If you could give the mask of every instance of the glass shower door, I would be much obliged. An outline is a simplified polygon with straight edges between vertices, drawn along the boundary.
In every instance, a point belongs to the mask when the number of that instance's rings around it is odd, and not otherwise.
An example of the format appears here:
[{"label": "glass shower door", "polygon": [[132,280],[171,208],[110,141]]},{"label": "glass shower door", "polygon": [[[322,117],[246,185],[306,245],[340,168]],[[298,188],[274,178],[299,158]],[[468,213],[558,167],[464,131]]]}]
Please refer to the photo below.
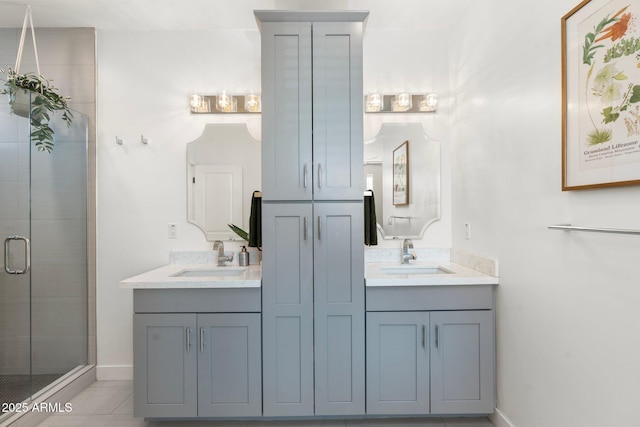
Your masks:
[{"label": "glass shower door", "polygon": [[55,133],[55,145],[52,153],[38,152],[29,138],[30,131],[29,120],[10,113],[4,98],[0,96],[0,242],[1,246],[0,269],[0,402],[22,402],[37,398],[39,392],[69,372],[87,363],[88,336],[87,183],[87,117],[75,111],[71,129],[58,116],[53,116],[50,124]]},{"label": "glass shower door", "polygon": [[18,117],[10,114],[7,102],[0,102],[0,236],[2,256],[0,262],[3,266],[0,270],[0,402],[19,402],[30,396],[31,390],[31,353],[30,330],[31,326],[30,301],[31,293],[30,244],[31,233],[30,222],[30,176],[29,123],[27,118]]}]

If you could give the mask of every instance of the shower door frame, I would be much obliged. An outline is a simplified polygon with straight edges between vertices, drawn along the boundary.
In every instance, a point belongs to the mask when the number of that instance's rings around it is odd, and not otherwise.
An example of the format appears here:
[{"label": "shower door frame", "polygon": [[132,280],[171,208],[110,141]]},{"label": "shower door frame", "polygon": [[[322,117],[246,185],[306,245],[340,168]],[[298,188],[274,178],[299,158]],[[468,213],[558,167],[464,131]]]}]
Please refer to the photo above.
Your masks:
[{"label": "shower door frame", "polygon": [[[49,53],[40,59],[40,66],[50,74],[53,69],[55,75],[50,75],[64,94],[71,97],[71,104],[73,108],[87,115],[89,124],[88,147],[87,250],[88,272],[88,365],[73,372],[64,377],[54,386],[37,396],[38,402],[68,402],[79,392],[95,381],[97,355],[96,346],[96,168],[97,68],[96,61],[97,55],[96,28],[44,28],[36,27],[39,51]],[[20,28],[0,28],[0,56],[7,58],[15,58],[17,54],[18,41],[20,37]],[[3,427],[18,421],[22,425],[36,425],[50,414],[30,412],[13,413],[10,419],[0,421]],[[73,58],[73,62],[62,65],[59,58]],[[31,61],[33,52],[25,52],[26,61]],[[22,10],[23,5],[15,5]],[[27,62],[26,67],[34,65]],[[0,101],[7,99],[0,96]]]},{"label": "shower door frame", "polygon": [[[23,400],[25,408],[44,402],[55,402],[64,403],[95,380],[95,215],[95,144],[88,135],[88,120],[83,118],[85,131],[83,156],[84,160],[82,177],[84,181],[84,216],[78,221],[84,224],[83,264],[84,272],[84,293],[79,297],[83,300],[84,317],[80,320],[84,322],[82,358],[84,363],[60,374],[60,378],[47,385],[42,389],[33,387],[34,364],[33,325],[33,282],[31,260],[31,241],[33,230],[32,194],[33,184],[32,180],[33,166],[32,157],[35,153],[32,142],[28,140],[29,127],[26,119],[26,130],[20,129],[19,135],[28,135],[16,141],[19,159],[15,177],[23,185],[16,185],[16,195],[19,207],[16,211],[16,233],[2,236],[4,251],[4,271],[0,270],[0,274],[4,275],[3,286],[13,284],[22,298],[29,300],[22,309],[24,319],[20,319],[23,329],[28,332],[27,341],[28,354],[21,354],[22,359],[27,359],[29,382],[28,396]],[[28,410],[0,414],[0,423],[9,425],[19,419],[23,422],[25,417],[37,420],[47,415]],[[23,250],[15,244],[22,240],[24,247],[23,256],[15,257],[15,253],[19,253]],[[4,235],[10,227],[0,228]],[[24,366],[19,366],[17,370],[22,373]],[[24,123],[17,123],[17,127],[24,126]],[[78,117],[84,116],[77,112]]]}]

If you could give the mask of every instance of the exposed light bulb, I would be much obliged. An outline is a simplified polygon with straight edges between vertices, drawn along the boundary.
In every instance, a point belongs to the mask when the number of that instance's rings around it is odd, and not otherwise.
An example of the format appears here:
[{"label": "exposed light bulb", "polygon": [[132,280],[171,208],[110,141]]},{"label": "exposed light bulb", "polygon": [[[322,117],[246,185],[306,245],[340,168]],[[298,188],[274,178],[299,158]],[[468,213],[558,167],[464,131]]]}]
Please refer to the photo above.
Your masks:
[{"label": "exposed light bulb", "polygon": [[223,91],[217,98],[217,106],[218,110],[225,112],[229,112],[232,111],[232,105],[233,101],[231,96],[226,94],[227,93]]},{"label": "exposed light bulb", "polygon": [[190,98],[190,105],[192,110],[194,110],[198,108],[201,105],[203,98],[201,95],[195,94],[191,94],[189,100]]},{"label": "exposed light bulb", "polygon": [[245,96],[245,110],[249,112],[260,112],[261,110],[261,100],[259,95],[251,93]]},{"label": "exposed light bulb", "polygon": [[396,95],[396,96],[392,104],[393,111],[399,111],[401,112],[410,110],[412,107],[412,98],[410,93],[400,93]]},{"label": "exposed light bulb", "polygon": [[382,95],[378,93],[372,93],[367,96],[365,110],[367,112],[380,112],[383,106]]},{"label": "exposed light bulb", "polygon": [[437,95],[436,93],[429,93],[424,95],[423,99],[420,101],[419,110],[425,112],[432,112],[437,110],[437,106],[438,102]]}]

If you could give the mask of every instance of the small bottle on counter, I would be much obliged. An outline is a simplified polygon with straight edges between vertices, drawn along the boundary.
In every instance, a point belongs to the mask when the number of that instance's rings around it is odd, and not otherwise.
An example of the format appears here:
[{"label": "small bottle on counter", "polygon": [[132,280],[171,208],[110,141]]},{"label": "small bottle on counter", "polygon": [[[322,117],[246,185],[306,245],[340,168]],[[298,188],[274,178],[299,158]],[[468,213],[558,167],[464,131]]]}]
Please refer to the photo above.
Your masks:
[{"label": "small bottle on counter", "polygon": [[247,251],[245,246],[242,246],[242,250],[239,254],[239,266],[248,266],[249,264],[249,254]]}]

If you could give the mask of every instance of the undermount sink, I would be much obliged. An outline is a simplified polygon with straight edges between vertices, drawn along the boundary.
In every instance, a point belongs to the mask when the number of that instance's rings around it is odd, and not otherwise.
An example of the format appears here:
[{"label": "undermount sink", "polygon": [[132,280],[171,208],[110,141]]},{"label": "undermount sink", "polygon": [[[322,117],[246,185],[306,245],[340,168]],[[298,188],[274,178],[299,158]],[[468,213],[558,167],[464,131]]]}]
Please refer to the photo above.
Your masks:
[{"label": "undermount sink", "polygon": [[453,272],[449,270],[439,266],[428,266],[406,265],[400,265],[396,266],[389,266],[381,267],[381,269],[385,274],[394,275],[414,275],[437,274],[453,274]]},{"label": "undermount sink", "polygon": [[246,272],[248,268],[221,267],[215,268],[214,266],[210,268],[196,269],[186,269],[179,272],[173,275],[172,277],[221,277],[238,276]]}]

